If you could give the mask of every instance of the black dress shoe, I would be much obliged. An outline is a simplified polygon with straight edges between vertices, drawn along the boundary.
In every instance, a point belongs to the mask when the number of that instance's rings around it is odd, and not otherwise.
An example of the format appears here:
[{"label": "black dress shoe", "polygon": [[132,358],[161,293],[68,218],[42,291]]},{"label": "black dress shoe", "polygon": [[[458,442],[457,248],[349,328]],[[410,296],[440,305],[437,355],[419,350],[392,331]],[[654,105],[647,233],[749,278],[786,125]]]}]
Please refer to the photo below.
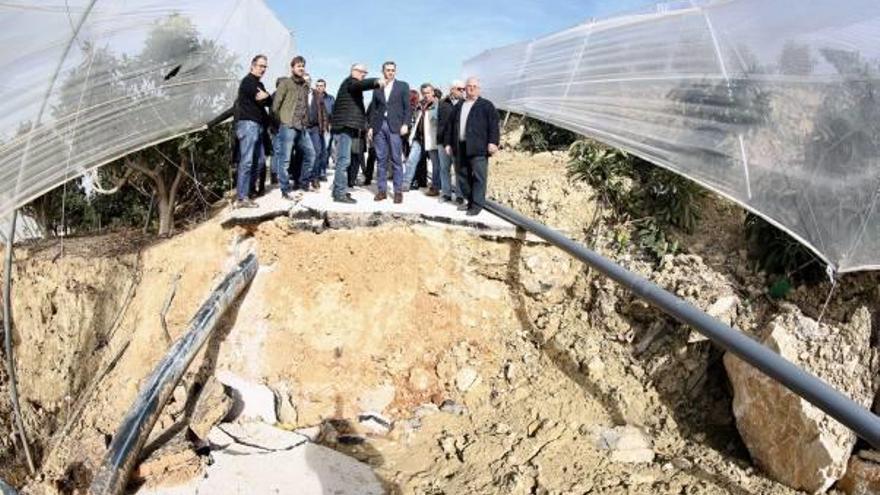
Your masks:
[{"label": "black dress shoe", "polygon": [[473,207],[468,209],[467,208],[466,215],[469,216],[474,216],[478,215],[481,211],[481,208]]},{"label": "black dress shoe", "polygon": [[334,197],[333,200],[334,202],[350,204],[354,204],[358,202],[353,198],[349,196],[343,196],[341,197]]}]

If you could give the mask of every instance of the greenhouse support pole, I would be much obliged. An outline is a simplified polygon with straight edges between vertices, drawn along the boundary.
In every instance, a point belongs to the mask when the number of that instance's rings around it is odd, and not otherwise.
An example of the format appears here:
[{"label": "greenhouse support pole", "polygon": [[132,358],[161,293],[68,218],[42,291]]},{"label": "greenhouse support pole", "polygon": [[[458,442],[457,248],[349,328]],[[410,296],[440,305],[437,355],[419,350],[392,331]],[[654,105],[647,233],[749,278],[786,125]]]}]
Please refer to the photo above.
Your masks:
[{"label": "greenhouse support pole", "polygon": [[13,250],[18,211],[13,209],[10,220],[8,234],[6,240],[6,251],[4,275],[3,300],[4,345],[5,349],[7,374],[9,378],[11,400],[14,412],[16,426],[25,455],[28,468],[32,476],[37,473],[31,452],[21,412],[17,386],[12,340],[12,321],[11,288],[13,257]]}]

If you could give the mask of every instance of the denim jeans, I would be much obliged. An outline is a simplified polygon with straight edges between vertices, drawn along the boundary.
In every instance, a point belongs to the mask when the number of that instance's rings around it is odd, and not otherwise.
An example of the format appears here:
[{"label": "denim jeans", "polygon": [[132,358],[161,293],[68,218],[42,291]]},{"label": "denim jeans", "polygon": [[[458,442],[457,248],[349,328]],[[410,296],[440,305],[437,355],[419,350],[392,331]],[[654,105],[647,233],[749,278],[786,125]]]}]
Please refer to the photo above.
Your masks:
[{"label": "denim jeans", "polygon": [[344,197],[347,191],[348,179],[348,171],[351,161],[351,144],[352,140],[351,136],[343,132],[333,132],[333,139],[336,143],[336,155],[334,159],[335,165],[335,171],[332,190],[332,194],[334,198],[340,198]]},{"label": "denim jeans", "polygon": [[317,127],[307,130],[315,153],[315,161],[312,180],[317,178],[324,179],[327,175],[327,170],[330,152],[330,139],[329,134],[323,134]]},{"label": "denim jeans", "polygon": [[415,178],[417,167],[422,155],[422,146],[420,142],[414,139],[411,145],[409,154],[406,161],[404,169],[404,184],[409,187]]},{"label": "denim jeans", "polygon": [[263,154],[260,136],[262,129],[261,125],[257,122],[246,120],[236,122],[236,135],[239,141],[239,157],[236,186],[238,200],[243,200],[247,199],[250,192],[250,188],[252,173],[252,169],[259,163],[259,159],[254,159],[255,154],[259,153],[259,157]]},{"label": "denim jeans", "polygon": [[[404,184],[408,185],[412,183],[415,177],[418,165],[422,157],[423,151],[422,145],[419,141],[414,140],[411,146],[410,152],[405,167]],[[442,188],[441,183],[441,169],[439,164],[440,160],[438,150],[427,150],[425,152],[431,162],[432,170],[431,187],[439,190]]]},{"label": "denim jeans", "polygon": [[285,194],[290,192],[290,182],[288,174],[288,169],[290,160],[294,134],[292,129],[283,125],[280,128],[273,141],[272,171],[276,174],[280,185],[281,192]]},{"label": "denim jeans", "polygon": [[316,155],[308,130],[289,129],[293,134],[293,147],[295,147],[298,153],[302,153],[303,158],[300,175],[298,182],[301,187],[306,187],[310,181],[318,179],[314,169]]},{"label": "denim jeans", "polygon": [[378,174],[377,187],[379,192],[386,192],[387,188],[387,182],[382,178],[387,177],[386,170],[390,160],[392,167],[393,185],[395,193],[402,192],[403,175],[402,164],[402,143],[400,135],[392,132],[388,124],[387,120],[383,120],[382,126],[378,135],[373,137],[378,165]]},{"label": "denim jeans", "polygon": [[[452,157],[447,154],[443,146],[438,147],[438,155],[440,183],[440,190],[442,195],[446,197],[451,197],[453,192],[451,173]],[[460,197],[460,192],[456,189],[455,194]]]}]

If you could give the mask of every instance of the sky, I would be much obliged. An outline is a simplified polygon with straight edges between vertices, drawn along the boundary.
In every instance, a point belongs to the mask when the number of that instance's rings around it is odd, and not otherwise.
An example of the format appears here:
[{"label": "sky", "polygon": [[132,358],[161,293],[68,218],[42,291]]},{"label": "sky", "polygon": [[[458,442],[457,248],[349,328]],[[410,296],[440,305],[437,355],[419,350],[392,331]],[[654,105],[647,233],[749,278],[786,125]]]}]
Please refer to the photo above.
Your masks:
[{"label": "sky", "polygon": [[461,77],[461,66],[463,61],[487,49],[533,38],[579,24],[593,17],[601,18],[655,4],[656,0],[555,0],[547,1],[503,0],[446,2],[371,0],[365,1],[267,0],[268,5],[294,34],[297,52],[306,58],[308,71],[313,79],[324,78],[328,83],[328,91],[334,94],[354,61],[368,64],[369,77],[380,77],[382,62],[393,59],[398,65],[398,78],[415,88],[426,81],[445,89],[453,79]]}]

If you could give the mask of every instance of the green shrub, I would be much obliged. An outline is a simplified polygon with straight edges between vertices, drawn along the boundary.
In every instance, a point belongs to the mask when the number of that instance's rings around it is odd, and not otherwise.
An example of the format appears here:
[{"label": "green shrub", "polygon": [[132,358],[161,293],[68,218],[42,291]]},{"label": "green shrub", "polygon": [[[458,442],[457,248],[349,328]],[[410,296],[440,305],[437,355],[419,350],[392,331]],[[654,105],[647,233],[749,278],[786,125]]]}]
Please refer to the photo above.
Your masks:
[{"label": "green shrub", "polygon": [[647,181],[649,197],[649,208],[653,211],[653,215],[661,222],[679,227],[688,233],[693,233],[700,218],[700,201],[706,192],[694,182],[667,170],[655,167],[651,171]]},{"label": "green shrub", "polygon": [[528,117],[524,117],[523,122],[524,131],[520,140],[519,147],[521,150],[529,152],[539,152],[559,150],[565,150],[578,139],[578,135],[572,132],[549,123]]},{"label": "green shrub", "polygon": [[757,268],[775,276],[806,282],[813,282],[823,279],[825,271],[825,266],[810,250],[789,235],[753,213],[747,213],[745,221],[745,228],[746,236],[749,246],[749,254]]},{"label": "green shrub", "polygon": [[[705,192],[696,183],[627,153],[590,140],[579,140],[569,148],[569,175],[576,179],[586,181],[594,188],[607,206],[611,208],[618,222],[631,222],[636,242],[639,247],[659,260],[663,255],[677,252],[679,247],[677,242],[672,239],[670,226],[691,233],[700,219],[700,204]],[[617,233],[614,240],[620,249],[630,242],[629,236]]]}]

